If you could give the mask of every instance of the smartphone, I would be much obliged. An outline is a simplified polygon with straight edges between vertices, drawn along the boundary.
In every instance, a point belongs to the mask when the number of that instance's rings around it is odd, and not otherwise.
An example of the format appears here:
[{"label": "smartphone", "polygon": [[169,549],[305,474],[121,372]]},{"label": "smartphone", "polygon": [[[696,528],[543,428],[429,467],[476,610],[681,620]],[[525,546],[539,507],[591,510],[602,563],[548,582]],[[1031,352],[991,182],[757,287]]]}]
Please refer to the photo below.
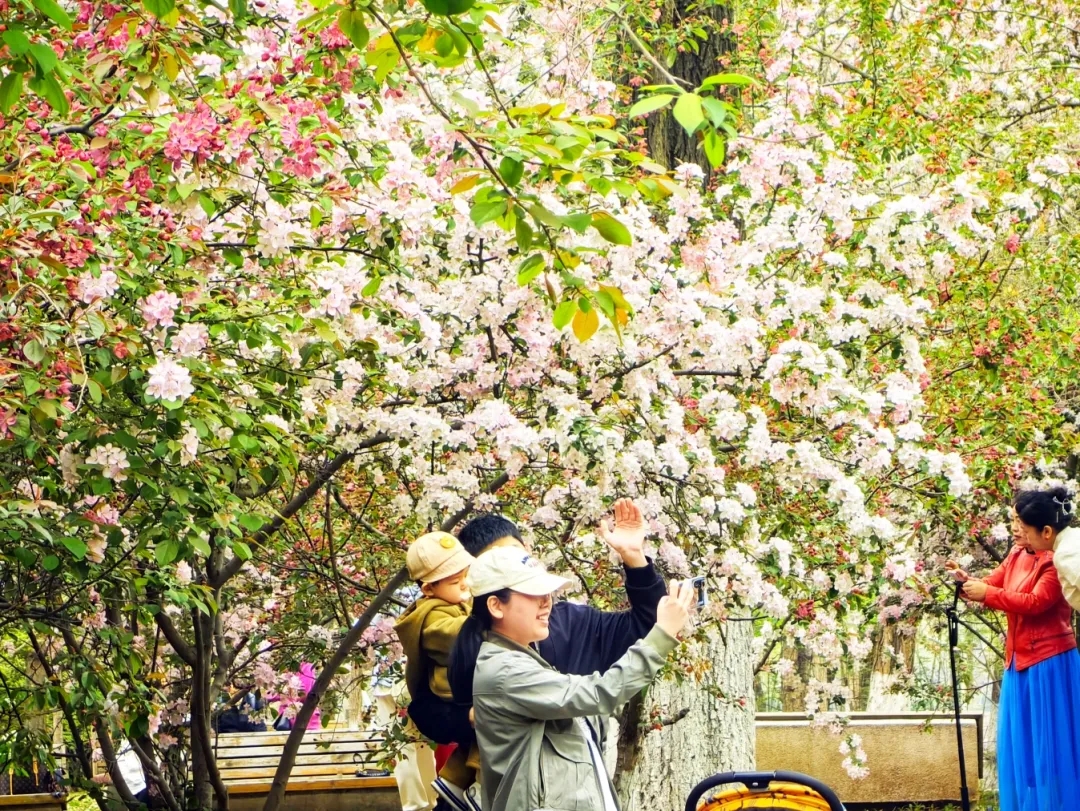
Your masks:
[{"label": "smartphone", "polygon": [[699,576],[692,580],[697,596],[697,605],[699,609],[705,607],[707,603],[707,596],[704,576]]}]

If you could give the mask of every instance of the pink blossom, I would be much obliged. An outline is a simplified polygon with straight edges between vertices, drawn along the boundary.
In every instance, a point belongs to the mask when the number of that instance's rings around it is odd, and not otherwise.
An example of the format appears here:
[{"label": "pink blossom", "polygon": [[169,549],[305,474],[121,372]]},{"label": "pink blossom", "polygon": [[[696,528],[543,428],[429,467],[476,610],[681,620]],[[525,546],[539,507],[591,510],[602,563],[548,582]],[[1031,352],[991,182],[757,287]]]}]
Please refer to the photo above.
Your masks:
[{"label": "pink blossom", "polygon": [[181,561],[176,564],[176,576],[179,583],[183,585],[189,584],[192,580],[192,570],[190,564],[185,561]]},{"label": "pink blossom", "polygon": [[172,160],[175,168],[179,168],[185,157],[195,163],[202,163],[220,152],[223,147],[220,125],[217,121],[213,112],[204,102],[200,102],[194,111],[189,113],[178,113],[170,126],[167,139],[163,148],[164,155]]},{"label": "pink blossom", "polygon": [[117,274],[110,270],[101,270],[96,277],[89,271],[81,274],[78,280],[77,293],[80,300],[87,304],[91,304],[99,300],[111,297],[119,287],[119,280]]},{"label": "pink blossom", "polygon": [[168,401],[175,400],[185,400],[194,393],[194,388],[189,370],[182,366],[170,357],[161,357],[150,370],[149,381],[146,387],[146,392],[149,396]]},{"label": "pink blossom", "polygon": [[171,343],[171,350],[180,357],[193,357],[199,355],[208,344],[208,332],[205,325],[197,323],[185,323],[173,337]]},{"label": "pink blossom", "polygon": [[175,325],[174,314],[181,301],[176,295],[168,291],[162,290],[149,295],[140,302],[141,313],[147,324],[147,329],[154,329],[158,327],[169,327]]},{"label": "pink blossom", "polygon": [[1004,245],[1005,249],[1011,254],[1015,254],[1019,251],[1020,245],[1020,235],[1014,232],[1007,237]]},{"label": "pink blossom", "polygon": [[126,475],[123,471],[131,466],[123,449],[110,443],[94,447],[86,459],[86,464],[102,466],[105,478],[118,482],[126,480]]},{"label": "pink blossom", "polygon": [[86,559],[94,563],[101,564],[104,560],[104,554],[108,544],[106,538],[102,535],[95,533],[87,542],[87,546]]}]

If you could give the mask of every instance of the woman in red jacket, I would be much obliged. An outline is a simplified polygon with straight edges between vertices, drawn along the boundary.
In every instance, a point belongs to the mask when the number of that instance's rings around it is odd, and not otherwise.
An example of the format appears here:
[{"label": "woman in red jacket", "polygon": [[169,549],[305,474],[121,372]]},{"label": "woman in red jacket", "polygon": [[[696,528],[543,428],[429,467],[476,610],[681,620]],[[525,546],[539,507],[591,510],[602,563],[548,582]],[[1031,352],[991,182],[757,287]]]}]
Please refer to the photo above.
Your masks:
[{"label": "woman in red jacket", "polygon": [[1014,547],[999,567],[980,580],[956,568],[956,578],[963,582],[964,597],[1006,613],[1008,624],[1005,653],[1006,664],[999,704],[997,749],[1000,811],[1057,811],[1080,807],[1080,659],[1071,625],[1071,608],[1064,599],[1053,562],[1053,546],[1057,533],[1069,525],[1072,513],[1071,495],[1063,487],[1044,490],[1020,490],[1013,501],[1018,523]]}]

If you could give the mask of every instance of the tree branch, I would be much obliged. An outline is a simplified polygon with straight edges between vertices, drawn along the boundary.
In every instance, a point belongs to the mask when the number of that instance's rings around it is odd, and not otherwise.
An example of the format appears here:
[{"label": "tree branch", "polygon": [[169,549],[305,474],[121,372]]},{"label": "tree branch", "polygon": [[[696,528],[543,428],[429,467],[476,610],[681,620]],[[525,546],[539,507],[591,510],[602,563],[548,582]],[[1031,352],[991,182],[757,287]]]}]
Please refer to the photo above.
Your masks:
[{"label": "tree branch", "polygon": [[[312,479],[281,511],[278,515],[253,534],[247,541],[254,546],[260,546],[283,527],[285,523],[303,508],[337,473],[342,467],[353,459],[360,451],[369,449],[390,441],[392,437],[385,433],[380,433],[362,442],[353,450],[340,453],[324,465]],[[239,571],[245,561],[234,554],[209,580],[209,584],[213,589],[218,589]]]},{"label": "tree branch", "polygon": [[634,46],[658,72],[672,84],[687,87],[693,87],[693,85],[685,80],[677,77],[670,73],[656,58],[642,41],[637,36],[621,16],[616,14],[621,28]]},{"label": "tree branch", "polygon": [[195,667],[196,659],[194,650],[183,638],[170,617],[161,609],[154,615],[156,624],[162,632],[169,644],[185,664],[191,667]]}]

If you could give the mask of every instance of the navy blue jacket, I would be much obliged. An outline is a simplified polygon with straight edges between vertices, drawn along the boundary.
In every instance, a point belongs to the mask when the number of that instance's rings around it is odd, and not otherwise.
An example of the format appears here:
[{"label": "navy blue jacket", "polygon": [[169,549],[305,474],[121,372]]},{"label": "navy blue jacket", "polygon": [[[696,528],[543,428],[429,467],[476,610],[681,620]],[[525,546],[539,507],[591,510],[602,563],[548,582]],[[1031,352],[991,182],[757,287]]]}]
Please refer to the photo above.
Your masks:
[{"label": "navy blue jacket", "polygon": [[[541,656],[563,674],[587,675],[608,670],[635,642],[647,635],[655,624],[657,604],[668,591],[664,581],[651,562],[643,568],[625,568],[625,586],[631,609],[620,612],[604,612],[588,606],[564,601],[554,604],[549,619],[549,636],[538,645]],[[470,746],[475,736],[468,718],[469,706],[445,701],[432,694],[425,684],[419,695],[413,697],[408,709],[409,716],[422,734],[439,744],[457,743],[463,747]]]}]

